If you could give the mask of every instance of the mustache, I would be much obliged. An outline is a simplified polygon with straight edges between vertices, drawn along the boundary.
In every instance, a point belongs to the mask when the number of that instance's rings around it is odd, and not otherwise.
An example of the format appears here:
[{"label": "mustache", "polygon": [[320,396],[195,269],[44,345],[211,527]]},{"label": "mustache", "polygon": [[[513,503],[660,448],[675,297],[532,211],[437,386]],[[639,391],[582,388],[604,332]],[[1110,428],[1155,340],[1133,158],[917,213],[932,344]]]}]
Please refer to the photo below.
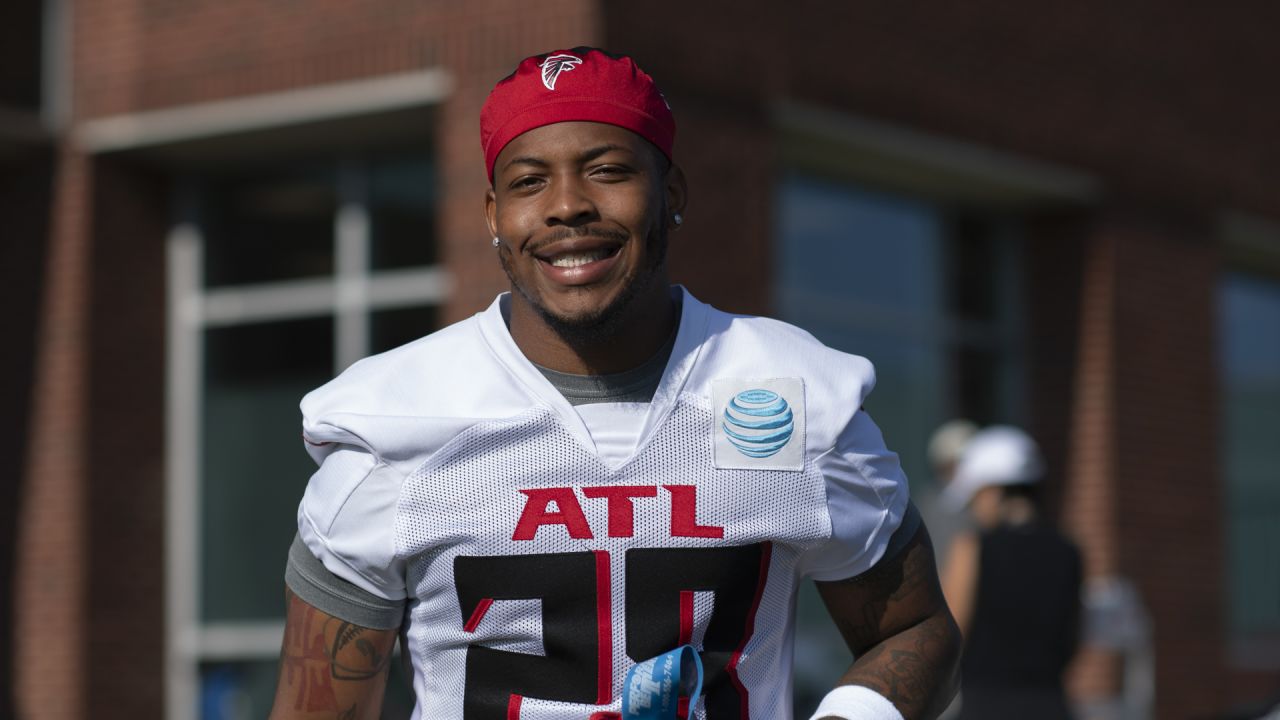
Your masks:
[{"label": "mustache", "polygon": [[628,234],[612,228],[585,226],[574,227],[562,226],[554,229],[547,235],[541,238],[527,248],[528,252],[535,253],[546,246],[559,241],[589,237],[599,238],[621,244],[626,242],[629,238]]}]

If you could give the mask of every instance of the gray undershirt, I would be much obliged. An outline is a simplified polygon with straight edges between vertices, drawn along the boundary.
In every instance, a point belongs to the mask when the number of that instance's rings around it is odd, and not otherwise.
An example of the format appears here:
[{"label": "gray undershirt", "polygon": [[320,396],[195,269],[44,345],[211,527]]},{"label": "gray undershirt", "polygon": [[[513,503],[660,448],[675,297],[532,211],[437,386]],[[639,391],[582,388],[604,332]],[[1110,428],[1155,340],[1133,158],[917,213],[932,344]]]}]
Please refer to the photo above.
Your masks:
[{"label": "gray undershirt", "polygon": [[676,334],[674,330],[661,349],[642,364],[628,371],[604,375],[580,375],[564,373],[540,366],[534,365],[552,385],[574,406],[596,403],[635,402],[650,402],[662,378],[675,342]]},{"label": "gray undershirt", "polygon": [[310,605],[328,614],[353,624],[372,629],[386,630],[399,628],[403,621],[405,600],[388,600],[375,595],[334,574],[317,559],[296,534],[289,551],[285,575],[286,586],[298,597]]}]

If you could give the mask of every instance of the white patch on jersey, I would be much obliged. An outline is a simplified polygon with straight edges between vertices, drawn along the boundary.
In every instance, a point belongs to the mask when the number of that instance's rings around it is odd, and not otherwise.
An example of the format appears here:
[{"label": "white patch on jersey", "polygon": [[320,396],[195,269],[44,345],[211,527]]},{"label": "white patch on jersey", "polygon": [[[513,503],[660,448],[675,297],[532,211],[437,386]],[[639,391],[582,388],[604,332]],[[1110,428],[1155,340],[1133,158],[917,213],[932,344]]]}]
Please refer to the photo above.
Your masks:
[{"label": "white patch on jersey", "polygon": [[744,379],[715,379],[712,384],[712,397],[714,417],[714,464],[716,468],[802,471],[805,454],[805,401],[803,379],[797,378]]},{"label": "white patch on jersey", "polygon": [[581,58],[566,54],[557,54],[547,57],[541,64],[543,85],[549,90],[554,90],[557,80],[561,73],[572,70],[583,62]]}]

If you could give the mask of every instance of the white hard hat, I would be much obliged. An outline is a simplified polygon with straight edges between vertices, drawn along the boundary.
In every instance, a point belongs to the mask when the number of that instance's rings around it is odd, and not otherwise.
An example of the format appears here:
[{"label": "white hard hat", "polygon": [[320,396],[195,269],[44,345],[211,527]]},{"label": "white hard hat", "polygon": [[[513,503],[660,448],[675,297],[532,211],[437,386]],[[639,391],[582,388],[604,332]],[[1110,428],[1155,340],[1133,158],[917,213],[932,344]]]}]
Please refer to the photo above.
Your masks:
[{"label": "white hard hat", "polygon": [[974,435],[964,449],[951,482],[944,491],[945,500],[956,510],[963,509],[977,491],[984,487],[1037,483],[1045,470],[1037,444],[1025,433],[1013,426],[991,426]]}]

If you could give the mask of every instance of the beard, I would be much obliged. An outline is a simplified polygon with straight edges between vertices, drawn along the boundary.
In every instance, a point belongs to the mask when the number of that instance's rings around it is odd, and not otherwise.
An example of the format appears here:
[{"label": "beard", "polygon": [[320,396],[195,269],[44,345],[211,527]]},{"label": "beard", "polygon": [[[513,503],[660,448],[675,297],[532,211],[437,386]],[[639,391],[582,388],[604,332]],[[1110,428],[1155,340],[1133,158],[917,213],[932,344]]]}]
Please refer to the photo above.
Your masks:
[{"label": "beard", "polygon": [[512,286],[534,309],[549,328],[571,346],[582,347],[594,345],[610,340],[616,336],[637,297],[645,293],[661,275],[660,270],[664,265],[668,246],[668,230],[664,223],[659,222],[652,233],[646,238],[648,263],[630,279],[614,299],[605,305],[576,316],[557,315],[543,303],[540,297],[521,285],[511,268],[510,251],[504,244],[500,249],[499,256],[502,267]]}]

